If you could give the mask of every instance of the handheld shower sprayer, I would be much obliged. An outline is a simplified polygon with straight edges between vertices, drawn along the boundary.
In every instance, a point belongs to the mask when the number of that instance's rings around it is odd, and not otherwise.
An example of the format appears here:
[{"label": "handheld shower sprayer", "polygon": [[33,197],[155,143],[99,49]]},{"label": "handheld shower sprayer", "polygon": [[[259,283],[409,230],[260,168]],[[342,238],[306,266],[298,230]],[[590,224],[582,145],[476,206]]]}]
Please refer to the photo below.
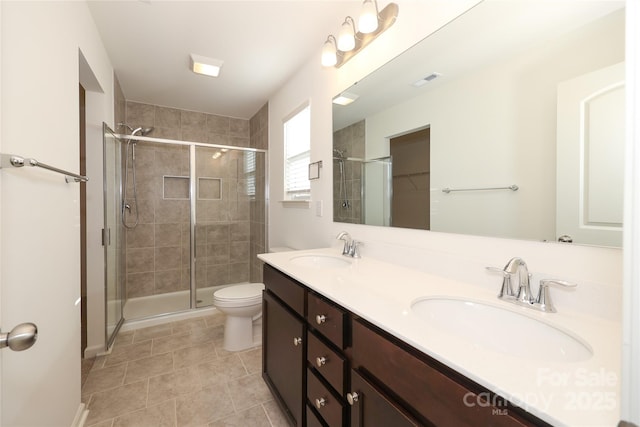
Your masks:
[{"label": "handheld shower sprayer", "polygon": [[[121,215],[123,225],[127,228],[135,228],[139,221],[139,216],[137,194],[136,175],[135,152],[135,147],[138,141],[132,137],[137,136],[144,136],[152,132],[154,128],[150,127],[145,128],[140,126],[134,129],[126,123],[118,123],[118,127],[126,127],[131,133],[127,141],[125,156],[124,186]],[[133,203],[127,203],[127,196],[126,192],[128,187],[129,171],[129,157],[131,157],[131,170],[133,181]],[[127,210],[130,216],[133,214],[132,209],[135,209],[135,222],[132,224],[128,224],[125,218]],[[129,152],[131,152],[131,156],[129,156]]]}]

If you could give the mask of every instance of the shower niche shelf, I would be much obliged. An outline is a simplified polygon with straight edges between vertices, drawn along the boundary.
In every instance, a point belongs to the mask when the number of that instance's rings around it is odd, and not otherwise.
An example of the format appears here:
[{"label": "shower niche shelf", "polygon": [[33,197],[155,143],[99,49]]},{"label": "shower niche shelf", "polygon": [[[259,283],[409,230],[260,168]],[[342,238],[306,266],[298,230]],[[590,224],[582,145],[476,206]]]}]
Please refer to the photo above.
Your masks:
[{"label": "shower niche shelf", "polygon": [[189,176],[177,176],[163,175],[163,199],[170,200],[189,200]]},{"label": "shower niche shelf", "polygon": [[197,200],[222,200],[222,184],[220,178],[204,177],[198,177]]}]

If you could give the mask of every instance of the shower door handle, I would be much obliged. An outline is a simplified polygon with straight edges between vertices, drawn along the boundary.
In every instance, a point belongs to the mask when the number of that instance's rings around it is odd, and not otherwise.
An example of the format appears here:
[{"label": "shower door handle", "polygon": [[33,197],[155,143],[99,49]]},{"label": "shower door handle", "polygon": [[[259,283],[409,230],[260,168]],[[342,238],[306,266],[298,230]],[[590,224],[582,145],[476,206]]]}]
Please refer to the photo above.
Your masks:
[{"label": "shower door handle", "polygon": [[110,233],[110,229],[108,228],[104,229],[102,229],[102,246],[109,246],[111,243]]},{"label": "shower door handle", "polygon": [[195,228],[194,226],[193,241],[193,257],[194,261],[197,261],[197,231],[196,233]]},{"label": "shower door handle", "polygon": [[0,349],[8,347],[14,351],[22,351],[30,348],[36,341],[38,333],[37,326],[32,323],[22,323],[13,328],[10,332],[6,333],[0,332]]}]

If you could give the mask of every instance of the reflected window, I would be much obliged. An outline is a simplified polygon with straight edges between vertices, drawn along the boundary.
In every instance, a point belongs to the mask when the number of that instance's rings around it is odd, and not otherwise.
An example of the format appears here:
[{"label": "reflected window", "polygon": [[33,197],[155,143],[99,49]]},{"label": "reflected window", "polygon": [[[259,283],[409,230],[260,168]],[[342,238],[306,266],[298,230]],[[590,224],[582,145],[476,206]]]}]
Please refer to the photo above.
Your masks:
[{"label": "reflected window", "polygon": [[310,199],[310,183],[308,179],[308,166],[310,162],[310,105],[305,105],[299,110],[293,113],[289,118],[284,121],[284,139],[285,165],[284,169],[285,195],[285,200],[306,200]]},{"label": "reflected window", "polygon": [[255,197],[256,191],[256,152],[245,152],[244,157],[244,168],[246,188],[246,195],[251,197]]}]

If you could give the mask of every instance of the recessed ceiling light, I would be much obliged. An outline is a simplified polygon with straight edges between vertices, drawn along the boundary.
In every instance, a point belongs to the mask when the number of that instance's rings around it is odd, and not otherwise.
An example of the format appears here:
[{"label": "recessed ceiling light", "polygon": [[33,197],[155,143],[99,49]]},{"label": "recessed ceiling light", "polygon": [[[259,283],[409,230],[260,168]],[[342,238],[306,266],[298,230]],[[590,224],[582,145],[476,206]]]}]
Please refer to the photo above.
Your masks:
[{"label": "recessed ceiling light", "polygon": [[432,81],[441,76],[441,73],[435,72],[432,73],[412,83],[412,85],[416,87],[420,87]]},{"label": "recessed ceiling light", "polygon": [[215,77],[217,77],[223,64],[222,60],[215,59],[193,54],[191,54],[190,57],[191,66],[191,70],[195,73]]},{"label": "recessed ceiling light", "polygon": [[339,105],[344,106],[348,105],[356,100],[359,96],[359,95],[347,92],[343,92],[343,93],[335,97],[332,102],[335,104]]}]

